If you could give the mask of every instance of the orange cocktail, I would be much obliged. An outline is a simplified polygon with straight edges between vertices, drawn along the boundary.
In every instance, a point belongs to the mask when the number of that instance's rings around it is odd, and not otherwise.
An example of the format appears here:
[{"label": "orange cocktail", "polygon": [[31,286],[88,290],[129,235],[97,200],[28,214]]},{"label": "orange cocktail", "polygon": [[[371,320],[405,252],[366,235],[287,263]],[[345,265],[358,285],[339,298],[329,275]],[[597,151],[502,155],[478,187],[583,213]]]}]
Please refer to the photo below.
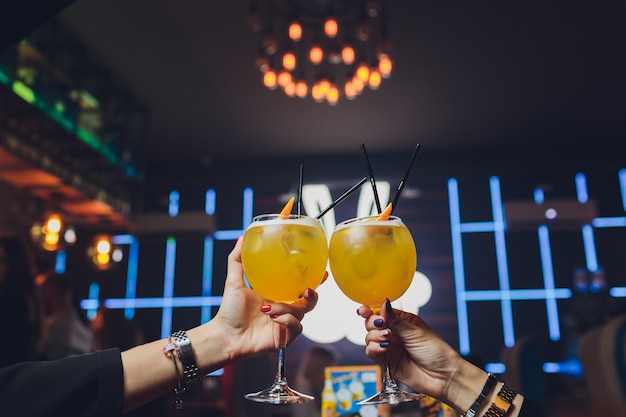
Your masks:
[{"label": "orange cocktail", "polygon": [[386,220],[379,220],[377,216],[367,217],[347,220],[336,226],[330,241],[330,269],[339,288],[353,301],[376,308],[387,298],[392,301],[400,297],[410,286],[417,264],[416,248],[411,234],[399,217],[391,216]]},{"label": "orange cocktail", "polygon": [[292,302],[300,298],[306,288],[315,289],[320,283],[326,269],[328,257],[327,238],[319,220],[307,216],[275,214],[256,216],[244,234],[242,250],[242,261],[245,274],[252,289],[264,298],[277,302]]}]

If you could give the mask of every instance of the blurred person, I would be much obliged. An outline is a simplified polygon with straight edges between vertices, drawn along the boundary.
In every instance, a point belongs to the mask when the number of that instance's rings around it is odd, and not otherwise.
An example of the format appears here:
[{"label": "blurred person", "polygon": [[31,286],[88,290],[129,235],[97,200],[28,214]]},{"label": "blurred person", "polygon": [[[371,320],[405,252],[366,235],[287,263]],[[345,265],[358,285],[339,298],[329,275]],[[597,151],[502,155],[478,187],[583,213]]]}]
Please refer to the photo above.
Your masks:
[{"label": "blurred person", "polygon": [[307,403],[295,405],[292,409],[292,413],[294,417],[318,417],[321,415],[322,403],[322,392],[324,388],[325,380],[325,367],[334,366],[338,364],[339,358],[338,353],[329,346],[314,345],[305,351],[300,363],[294,384],[294,389],[302,393],[313,396],[314,400]]},{"label": "blurred person", "polygon": [[392,308],[388,299],[381,307],[379,314],[375,314],[370,306],[360,306],[357,313],[364,318],[367,331],[366,340],[366,355],[384,366],[388,358],[394,377],[416,391],[434,398],[448,405],[461,415],[484,416],[531,417],[548,416],[547,411],[522,395],[512,390],[493,376],[464,358],[442,339],[419,317],[413,314]]},{"label": "blurred person", "polygon": [[84,318],[82,318],[74,302],[74,296],[71,284],[67,276],[53,272],[46,272],[37,276],[36,281],[43,306],[45,331],[43,354],[44,359],[52,360],[83,353],[94,352],[94,343],[92,333]]},{"label": "blurred person", "polygon": [[9,234],[0,235],[0,333],[9,338],[10,343],[0,343],[0,368],[18,362],[39,359],[42,351],[43,333],[43,317],[35,283],[35,273],[34,260],[28,246],[17,237]]},{"label": "blurred person", "polygon": [[91,322],[91,327],[94,339],[94,346],[96,350],[101,350],[113,348],[118,348],[121,350],[126,350],[136,346],[145,342],[142,332],[135,322],[126,318],[123,310],[111,310],[102,305],[98,309],[97,314]]},{"label": "blurred person", "polygon": [[122,352],[117,348],[50,361],[20,363],[0,369],[0,415],[25,415],[31,417],[54,417],[61,415],[66,417],[119,416],[174,390],[177,394],[177,403],[181,405],[185,391],[201,382],[201,376],[239,360],[278,350],[282,332],[285,336],[285,343],[290,344],[302,331],[301,319],[316,305],[318,294],[312,289],[305,290],[302,298],[291,304],[267,302],[245,284],[241,262],[241,237],[228,257],[228,269],[221,304],[215,318],[186,332],[175,332],[171,337],[140,345]]}]

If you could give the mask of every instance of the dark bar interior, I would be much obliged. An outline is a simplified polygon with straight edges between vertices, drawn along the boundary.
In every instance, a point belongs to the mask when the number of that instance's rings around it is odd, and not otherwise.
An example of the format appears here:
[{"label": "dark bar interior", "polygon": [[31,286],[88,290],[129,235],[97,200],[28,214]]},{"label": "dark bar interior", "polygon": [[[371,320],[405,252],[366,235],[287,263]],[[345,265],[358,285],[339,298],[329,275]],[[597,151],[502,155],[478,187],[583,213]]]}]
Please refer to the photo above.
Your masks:
[{"label": "dark bar interior", "polygon": [[[419,316],[459,355],[516,393],[501,414],[486,412],[497,391],[492,387],[475,415],[532,415],[531,402],[558,417],[626,415],[626,6],[622,3],[530,2],[258,0],[225,2],[124,0],[6,1],[0,11],[0,327],[6,337],[21,340],[1,350],[0,385],[14,387],[4,392],[37,404],[41,392],[20,390],[10,366],[27,361],[44,362],[116,348],[122,351],[161,340],[171,375],[148,401],[119,392],[108,399],[114,409],[136,416],[227,417],[454,416],[473,411],[432,396],[398,405],[356,406],[357,396],[372,368],[377,376],[366,387],[379,387],[381,368],[366,353],[366,321],[355,312],[360,305],[341,293],[331,274],[317,289],[317,306],[302,319],[302,333],[287,347],[284,366],[290,386],[317,398],[306,404],[275,405],[246,400],[243,395],[269,386],[275,376],[278,347],[231,362],[223,359],[193,387],[193,363],[205,349],[197,335],[218,315],[227,286],[228,256],[256,215],[279,212],[291,196],[297,200],[292,212],[319,219],[328,239],[343,220],[380,213],[390,201],[414,239],[418,261],[410,288],[392,306]],[[50,323],[58,306],[46,297],[60,276],[76,331],[65,337]],[[32,254],[28,272],[11,285],[18,255],[10,237],[18,238]],[[16,287],[33,292],[28,309],[17,302]],[[340,397],[349,385],[353,395],[346,404]],[[121,354],[125,378],[132,369]],[[44,408],[23,415],[47,416]],[[158,365],[145,378],[157,379]]]}]

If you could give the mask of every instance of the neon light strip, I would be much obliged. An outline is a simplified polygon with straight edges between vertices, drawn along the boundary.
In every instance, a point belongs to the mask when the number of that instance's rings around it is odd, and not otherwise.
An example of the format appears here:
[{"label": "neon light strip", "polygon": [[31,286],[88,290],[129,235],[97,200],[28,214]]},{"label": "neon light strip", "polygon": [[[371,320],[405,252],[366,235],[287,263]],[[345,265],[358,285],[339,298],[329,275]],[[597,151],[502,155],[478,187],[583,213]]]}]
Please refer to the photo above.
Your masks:
[{"label": "neon light strip", "polygon": [[[139,249],[139,242],[133,238],[133,240],[130,244],[129,248],[128,259],[126,291],[126,298],[135,298],[136,296],[137,279],[138,275]],[[132,308],[126,308],[123,315],[129,320],[133,319],[135,315],[135,310]]]},{"label": "neon light strip", "polygon": [[548,228],[544,224],[538,228],[538,234],[542,267],[544,285],[546,296],[546,309],[550,338],[555,341],[560,340],[560,330],[558,312],[555,294],[554,272],[551,251],[551,247]]},{"label": "neon light strip", "polygon": [[[206,297],[196,296],[190,296],[188,297],[151,297],[134,299],[118,298],[110,298],[104,301],[104,305],[108,308],[113,309],[125,309],[130,307],[142,309],[145,308],[158,308],[169,309],[181,307],[208,307],[221,305],[222,296],[210,296]],[[165,332],[165,337],[171,333],[171,331]]]},{"label": "neon light strip", "polygon": [[469,223],[463,223],[459,225],[461,233],[485,232],[495,232],[495,226],[493,222],[475,222]]},{"label": "neon light strip", "polygon": [[178,191],[171,191],[169,195],[169,197],[168,214],[172,217],[176,217],[179,213],[179,209],[180,195]]},{"label": "neon light strip", "polygon": [[62,274],[65,272],[66,268],[66,260],[67,256],[65,251],[60,251],[56,253],[54,269],[57,274]]},{"label": "neon light strip", "polygon": [[617,172],[617,177],[619,180],[619,190],[622,195],[622,207],[626,212],[626,169],[620,169],[618,173]]},{"label": "neon light strip", "polygon": [[206,191],[205,198],[205,213],[210,216],[215,214],[216,206],[216,193],[214,189],[210,189]]},{"label": "neon light strip", "polygon": [[172,306],[173,302],[175,273],[176,255],[176,239],[172,237],[168,237],[166,244],[165,265],[164,275],[163,298],[162,323],[161,328],[161,337],[164,338],[171,334],[172,322]]},{"label": "neon light strip", "polygon": [[512,300],[532,300],[553,298],[558,299],[566,299],[571,298],[572,294],[571,290],[567,288],[561,288],[557,289],[517,289],[505,291],[499,290],[474,290],[466,291],[464,296],[466,301],[487,301],[500,300],[504,295]]},{"label": "neon light strip", "polygon": [[502,363],[494,362],[496,363],[489,363],[485,364],[485,371],[494,374],[501,374],[505,373],[506,369],[506,366]]},{"label": "neon light strip", "polygon": [[575,176],[576,192],[578,201],[583,204],[588,202],[589,198],[587,187],[586,176],[580,173]]},{"label": "neon light strip", "polygon": [[462,245],[462,236],[460,218],[460,213],[458,189],[458,183],[456,179],[450,178],[448,182],[449,205],[451,232],[455,286],[457,298],[457,309],[459,340],[459,349],[461,354],[466,354],[470,353],[469,328],[467,306],[465,297],[466,295],[464,265]]},{"label": "neon light strip", "polygon": [[596,218],[592,220],[592,225],[597,228],[605,228],[622,227],[626,227],[626,217],[613,217],[611,218]]},{"label": "neon light strip", "polygon": [[598,270],[598,264],[594,234],[592,226],[588,225],[584,225],[582,228],[582,234],[584,246],[584,250],[586,259],[587,268],[590,272],[594,272]]},{"label": "neon light strip", "polygon": [[500,185],[499,177],[491,177],[490,183],[492,208],[495,230],[494,234],[499,281],[501,290],[504,290],[501,303],[504,339],[505,346],[510,347],[514,346],[515,340],[511,300],[508,297],[510,286],[504,232],[504,210],[501,198]]},{"label": "neon light strip", "polygon": [[545,362],[542,368],[545,373],[555,373],[572,375],[579,376],[583,374],[583,369],[581,364],[577,359],[572,359],[567,361],[561,362]]},{"label": "neon light strip", "polygon": [[[202,293],[203,297],[211,296],[212,292],[213,274],[213,262],[212,262],[214,250],[214,242],[212,237],[208,236],[204,238],[204,257],[203,264],[202,287]],[[201,310],[201,323],[205,323],[211,319],[211,310],[210,306],[203,306]]]},{"label": "neon light strip", "polygon": [[545,195],[543,189],[539,188],[538,188],[534,190],[533,198],[534,196],[534,202],[537,204],[543,204],[545,200]]},{"label": "neon light strip", "polygon": [[625,297],[626,297],[626,287],[614,287],[609,290],[611,296],[618,298]]},{"label": "neon light strip", "polygon": [[[88,293],[89,303],[89,307],[83,307],[86,311],[86,315],[89,320],[93,320],[96,316],[99,305],[99,299],[98,301],[99,295],[100,287],[98,283],[92,283],[89,287]],[[83,306],[83,302],[81,302],[81,307]]]}]

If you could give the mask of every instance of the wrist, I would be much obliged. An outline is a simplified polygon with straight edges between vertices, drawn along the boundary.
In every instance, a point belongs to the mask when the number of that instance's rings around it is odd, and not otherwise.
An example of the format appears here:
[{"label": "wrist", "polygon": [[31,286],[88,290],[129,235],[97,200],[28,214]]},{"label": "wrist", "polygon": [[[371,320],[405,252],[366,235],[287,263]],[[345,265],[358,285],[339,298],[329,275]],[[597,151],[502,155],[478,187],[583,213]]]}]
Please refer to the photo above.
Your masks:
[{"label": "wrist", "polygon": [[[487,404],[490,399],[495,387],[488,382],[488,373],[476,366],[466,361],[461,361],[460,365],[450,378],[446,392],[447,393],[445,402],[456,409],[462,415],[474,406],[475,401],[482,395],[486,395],[482,400],[483,404]],[[486,385],[492,385],[491,388],[486,390],[490,392],[482,392]]]},{"label": "wrist", "polygon": [[231,362],[235,358],[224,336],[225,331],[216,320],[212,320],[202,325],[187,331],[188,336],[193,345],[194,350],[198,367],[201,373],[205,374],[211,372],[220,368]]}]

